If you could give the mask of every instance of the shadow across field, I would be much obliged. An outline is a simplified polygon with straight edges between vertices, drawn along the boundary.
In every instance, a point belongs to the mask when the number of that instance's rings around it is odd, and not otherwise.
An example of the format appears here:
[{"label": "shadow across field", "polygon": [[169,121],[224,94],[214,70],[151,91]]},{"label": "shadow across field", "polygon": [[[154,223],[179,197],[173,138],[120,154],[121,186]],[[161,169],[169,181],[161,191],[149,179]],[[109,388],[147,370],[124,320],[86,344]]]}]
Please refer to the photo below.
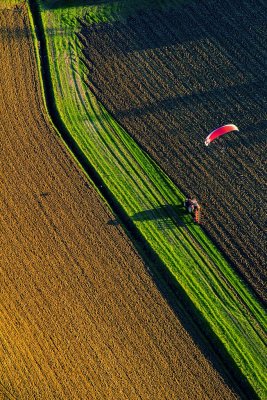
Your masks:
[{"label": "shadow across field", "polygon": [[115,0],[66,0],[43,0],[42,3],[44,7],[48,9],[65,8],[69,8],[85,6],[92,6],[104,4],[111,4],[117,1]]},{"label": "shadow across field", "polygon": [[[152,113],[154,114],[159,112],[159,109],[166,112],[170,112],[174,111],[178,112],[189,103],[196,104],[202,104],[207,105],[212,102],[212,103],[219,102],[223,103],[226,91],[230,90],[232,95],[236,96],[236,98],[240,98],[242,94],[246,94],[250,93],[251,98],[256,102],[256,97],[259,92],[263,97],[262,104],[267,96],[267,88],[264,86],[265,82],[262,78],[260,78],[251,82],[240,83],[237,81],[228,86],[225,82],[220,85],[220,87],[215,87],[206,85],[206,87],[200,90],[193,90],[185,94],[181,94],[177,93],[176,95],[168,96],[149,102],[145,99],[140,99],[140,106],[136,107],[122,109],[122,106],[114,115],[115,119],[139,117],[144,117],[148,114]],[[250,126],[254,130],[256,129],[267,130],[267,120],[263,120]],[[231,104],[229,107],[228,115],[237,120],[241,119],[242,114],[235,107],[231,116],[230,108],[234,106]],[[213,119],[215,119],[219,111],[210,109]],[[261,88],[253,95],[255,88]],[[116,105],[116,101],[114,100],[113,105],[115,110]],[[242,104],[242,98],[239,102]],[[183,81],[181,77],[179,81]],[[245,103],[246,98],[243,101]]]},{"label": "shadow across field", "polygon": [[[43,0],[42,2],[44,7],[49,9],[64,8],[82,7],[89,6],[106,5],[119,4],[122,6],[127,6],[135,4],[137,7],[141,2],[142,1],[135,0],[137,1],[131,0],[127,1],[127,0],[77,0],[68,0],[70,1],[62,0]],[[146,0],[142,2],[142,3],[153,3],[153,1],[151,0]]]},{"label": "shadow across field", "polygon": [[[127,10],[136,11],[144,8],[151,7],[157,7],[161,5],[161,0],[68,0],[42,0],[42,4],[44,8],[49,9],[53,9],[62,8],[62,9],[78,7],[95,6],[108,6],[116,3],[116,13],[120,14],[120,12],[127,12]],[[174,2],[171,0],[165,0],[165,4],[168,5],[168,3],[174,7]],[[179,3],[184,3],[189,0],[177,0],[175,5],[179,5]]]}]

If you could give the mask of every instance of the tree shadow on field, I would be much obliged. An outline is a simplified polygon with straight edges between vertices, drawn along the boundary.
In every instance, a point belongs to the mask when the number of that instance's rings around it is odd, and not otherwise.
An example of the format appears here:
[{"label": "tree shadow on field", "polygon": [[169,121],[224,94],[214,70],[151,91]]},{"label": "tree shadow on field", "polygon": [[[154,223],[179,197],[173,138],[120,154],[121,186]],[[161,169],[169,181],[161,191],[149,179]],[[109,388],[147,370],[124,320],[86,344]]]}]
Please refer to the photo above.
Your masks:
[{"label": "tree shadow on field", "polygon": [[119,1],[115,0],[66,0],[43,0],[42,2],[44,7],[48,9],[65,8],[81,7],[90,6],[95,6],[99,5],[116,3]]},{"label": "tree shadow on field", "polygon": [[[116,4],[116,10],[118,13],[118,7],[123,11],[131,10],[132,11],[139,10],[143,8],[154,7],[161,4],[161,0],[42,0],[43,5],[46,9],[50,9],[63,8],[61,9],[69,8],[90,6],[94,6],[109,5]],[[185,2],[189,0],[177,0],[177,4]],[[165,0],[166,5],[168,5],[168,0]],[[171,3],[173,7],[173,1],[170,1],[170,5]]]}]

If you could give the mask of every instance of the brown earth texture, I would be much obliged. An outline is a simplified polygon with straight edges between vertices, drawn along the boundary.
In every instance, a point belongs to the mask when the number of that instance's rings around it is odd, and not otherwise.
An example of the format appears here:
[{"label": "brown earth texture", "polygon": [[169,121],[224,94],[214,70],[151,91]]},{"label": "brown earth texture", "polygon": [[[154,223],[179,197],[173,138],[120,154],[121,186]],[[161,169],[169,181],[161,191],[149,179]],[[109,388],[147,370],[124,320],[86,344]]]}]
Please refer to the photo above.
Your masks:
[{"label": "brown earth texture", "polygon": [[1,268],[0,301],[1,307],[0,330],[0,399],[78,400],[183,399],[233,399],[237,397],[218,372],[221,367],[215,356],[206,349],[207,359],[156,286],[147,271],[147,267],[137,254],[121,227],[108,224],[113,216],[66,149],[48,120],[42,100],[35,54],[26,7],[17,7],[12,10],[0,10],[0,111],[1,167],[0,192],[1,196],[0,233]]},{"label": "brown earth texture", "polygon": [[[196,195],[202,206],[202,224],[204,229],[233,265],[249,283],[261,300],[266,301],[265,283],[266,279],[266,179],[267,87],[266,82],[267,60],[267,2],[258,0],[238,0],[200,1],[194,0],[161,10],[146,10],[114,23],[89,24],[84,22],[79,36],[83,44],[88,68],[88,85],[113,116],[156,161],[184,193]],[[205,138],[213,129],[228,123],[235,123],[240,131],[220,137],[207,148],[204,144]]]}]

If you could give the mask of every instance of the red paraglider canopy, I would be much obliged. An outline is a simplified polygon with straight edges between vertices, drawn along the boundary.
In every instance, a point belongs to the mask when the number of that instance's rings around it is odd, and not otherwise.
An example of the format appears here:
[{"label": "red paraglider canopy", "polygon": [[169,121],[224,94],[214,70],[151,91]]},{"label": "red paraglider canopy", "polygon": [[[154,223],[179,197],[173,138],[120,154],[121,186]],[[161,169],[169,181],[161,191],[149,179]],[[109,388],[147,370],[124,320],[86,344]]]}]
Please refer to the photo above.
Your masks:
[{"label": "red paraglider canopy", "polygon": [[205,145],[207,146],[215,139],[220,136],[233,131],[239,131],[239,129],[233,124],[229,124],[220,127],[216,129],[209,134],[205,140]]}]

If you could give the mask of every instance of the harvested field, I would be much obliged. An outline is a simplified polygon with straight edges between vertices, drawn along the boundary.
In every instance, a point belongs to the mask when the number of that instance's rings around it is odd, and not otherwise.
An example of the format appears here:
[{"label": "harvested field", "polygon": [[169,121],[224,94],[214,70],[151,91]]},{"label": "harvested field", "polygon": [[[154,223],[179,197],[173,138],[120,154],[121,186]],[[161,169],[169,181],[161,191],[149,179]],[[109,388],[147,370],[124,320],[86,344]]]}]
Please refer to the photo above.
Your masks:
[{"label": "harvested field", "polygon": [[[267,118],[266,105],[267,89],[265,80],[266,74],[266,17],[267,5],[260,1],[249,0],[234,2],[226,1],[213,2],[190,1],[176,8],[141,12],[124,20],[111,23],[91,24],[85,22],[79,36],[83,44],[89,70],[88,85],[105,107],[154,159],[183,191],[194,193],[203,205],[202,226],[239,272],[243,275],[260,298],[265,302],[266,262],[264,227],[266,216],[265,207],[261,204],[266,196],[266,172],[265,167]],[[207,134],[216,127],[229,122],[237,124],[240,130],[240,134],[232,134],[218,140],[207,149],[203,144]]]},{"label": "harvested field", "polygon": [[[0,66],[1,208],[0,237],[1,259],[1,279],[0,302],[2,306],[0,325],[0,392],[3,399],[38,399],[144,399],[232,399],[237,397],[224,382],[210,362],[206,359],[160,293],[148,274],[144,264],[119,225],[110,224],[113,216],[77,166],[48,121],[43,104],[26,7],[0,11]],[[219,370],[220,363],[214,358],[213,362]]]},{"label": "harvested field", "polygon": [[25,4],[25,0],[2,0],[0,3],[0,9],[10,9],[14,8],[14,6],[21,4],[24,2]]}]

